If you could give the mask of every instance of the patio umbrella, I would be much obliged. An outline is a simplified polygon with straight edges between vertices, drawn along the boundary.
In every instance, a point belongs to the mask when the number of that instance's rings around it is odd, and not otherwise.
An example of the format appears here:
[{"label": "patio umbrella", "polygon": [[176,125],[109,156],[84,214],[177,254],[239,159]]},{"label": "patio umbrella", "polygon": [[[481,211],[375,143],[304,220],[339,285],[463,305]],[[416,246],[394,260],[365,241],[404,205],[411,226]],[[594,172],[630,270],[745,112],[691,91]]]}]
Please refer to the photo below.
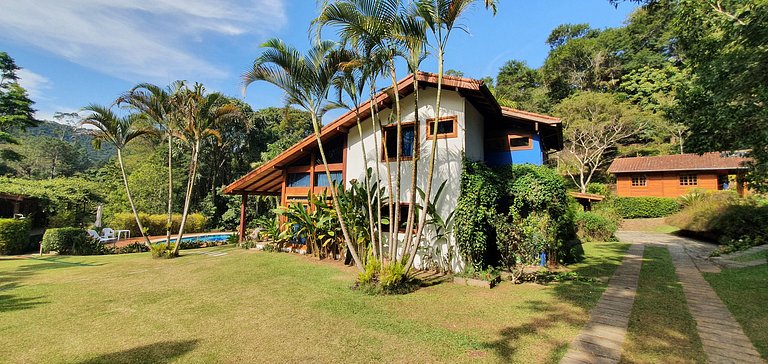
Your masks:
[{"label": "patio umbrella", "polygon": [[95,227],[100,228],[102,225],[102,205],[99,205],[97,208],[96,215],[96,219],[94,225]]}]

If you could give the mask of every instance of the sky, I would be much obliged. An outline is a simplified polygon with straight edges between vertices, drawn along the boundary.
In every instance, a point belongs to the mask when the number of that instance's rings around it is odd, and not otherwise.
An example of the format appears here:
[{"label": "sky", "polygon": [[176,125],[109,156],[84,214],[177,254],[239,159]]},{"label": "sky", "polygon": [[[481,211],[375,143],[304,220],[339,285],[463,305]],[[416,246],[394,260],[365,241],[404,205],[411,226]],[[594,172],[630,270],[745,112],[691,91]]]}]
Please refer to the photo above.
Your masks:
[{"label": "sky", "polygon": [[[165,86],[176,80],[202,82],[208,91],[218,91],[230,96],[241,98],[255,108],[285,105],[281,90],[264,82],[252,84],[243,96],[240,78],[260,52],[259,45],[269,38],[278,37],[301,49],[309,47],[309,24],[317,13],[316,0],[38,0],[32,1],[0,0],[0,50],[8,53],[22,69],[19,73],[21,85],[26,88],[35,104],[37,118],[50,120],[55,112],[74,112],[91,103],[110,105],[120,93],[143,81]],[[540,67],[550,49],[544,42],[553,28],[563,23],[588,23],[594,28],[616,27],[621,25],[634,7],[625,3],[616,8],[606,0],[501,0],[495,17],[478,3],[461,22],[469,32],[455,32],[449,42],[445,67],[463,72],[466,77],[480,78],[495,75],[500,67],[510,59],[525,60],[531,67]],[[437,65],[432,56],[422,64],[422,70],[436,73]],[[322,34],[332,40],[335,33],[330,29]],[[325,119],[333,118],[336,113],[330,113]]]}]

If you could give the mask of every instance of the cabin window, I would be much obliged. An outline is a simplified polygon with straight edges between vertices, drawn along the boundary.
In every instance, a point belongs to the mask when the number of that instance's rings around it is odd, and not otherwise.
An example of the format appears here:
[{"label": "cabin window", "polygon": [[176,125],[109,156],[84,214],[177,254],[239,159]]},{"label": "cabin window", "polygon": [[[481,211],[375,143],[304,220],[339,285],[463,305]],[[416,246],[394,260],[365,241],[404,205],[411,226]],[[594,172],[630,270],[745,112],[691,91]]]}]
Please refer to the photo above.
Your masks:
[{"label": "cabin window", "polygon": [[[328,177],[324,171],[317,171],[315,174],[315,187],[330,187],[330,183],[328,181]],[[343,175],[341,171],[330,171],[331,177],[332,182],[333,180],[333,185],[338,185],[342,183]]]},{"label": "cabin window", "polygon": [[692,174],[688,175],[680,175],[679,179],[680,181],[680,185],[683,186],[694,186],[698,185],[697,176],[698,175]]},{"label": "cabin window", "polygon": [[631,186],[634,187],[645,187],[647,184],[647,177],[644,175],[637,175],[631,177]]},{"label": "cabin window", "polygon": [[[445,117],[441,117],[437,124],[437,138],[453,138],[457,137],[458,133],[458,120],[456,116],[449,116]],[[430,138],[433,136],[433,131],[435,127],[435,119],[427,119],[427,137]]]},{"label": "cabin window", "polygon": [[[407,225],[408,210],[410,205],[407,203],[400,203],[399,210],[400,212],[399,225],[398,232],[405,232]],[[381,215],[384,218],[389,218],[389,205],[382,206]],[[382,224],[384,231],[390,231],[389,224]]]},{"label": "cabin window", "polygon": [[531,136],[528,135],[510,134],[508,136],[508,144],[509,150],[517,150],[532,149]]},{"label": "cabin window", "polygon": [[[328,164],[334,164],[343,163],[344,151],[344,140],[340,138],[327,142],[323,142],[323,148]],[[323,163],[322,158],[318,150],[315,153],[315,165],[322,165]]]},{"label": "cabin window", "polygon": [[[401,156],[401,160],[407,160],[412,159],[417,149],[416,128],[414,123],[403,123],[401,129],[401,145],[402,151]],[[383,128],[383,142],[386,148],[386,157],[388,157],[389,161],[394,161],[397,157],[397,129],[396,125],[390,125]],[[385,155],[382,155],[382,160],[384,160]]]},{"label": "cabin window", "polygon": [[287,176],[287,187],[310,187],[310,173],[289,173]]}]

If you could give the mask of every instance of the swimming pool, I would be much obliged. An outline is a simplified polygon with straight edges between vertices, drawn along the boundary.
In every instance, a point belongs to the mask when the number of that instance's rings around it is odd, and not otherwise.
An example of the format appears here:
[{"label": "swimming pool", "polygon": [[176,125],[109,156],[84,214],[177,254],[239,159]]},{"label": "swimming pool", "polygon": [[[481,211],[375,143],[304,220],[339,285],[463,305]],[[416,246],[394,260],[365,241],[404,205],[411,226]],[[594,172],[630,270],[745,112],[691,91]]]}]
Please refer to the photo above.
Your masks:
[{"label": "swimming pool", "polygon": [[[220,233],[222,234],[217,234],[201,235],[185,237],[182,238],[182,243],[199,242],[199,243],[218,242],[223,242],[227,240],[234,233]],[[154,244],[166,243],[166,239],[161,240],[151,242]],[[171,242],[176,242],[177,239],[171,239]]]}]

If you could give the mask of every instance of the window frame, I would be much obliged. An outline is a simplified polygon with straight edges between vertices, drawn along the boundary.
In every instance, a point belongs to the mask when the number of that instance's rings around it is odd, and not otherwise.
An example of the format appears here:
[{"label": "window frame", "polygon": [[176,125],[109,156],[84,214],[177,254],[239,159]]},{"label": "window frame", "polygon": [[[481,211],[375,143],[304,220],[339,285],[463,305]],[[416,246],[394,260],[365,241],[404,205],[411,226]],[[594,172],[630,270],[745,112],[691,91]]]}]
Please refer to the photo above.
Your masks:
[{"label": "window frame", "polygon": [[[438,125],[443,122],[452,121],[453,127],[453,131],[449,133],[438,133],[436,137],[439,139],[458,138],[458,117],[455,115],[448,116],[440,117],[439,121],[437,121]],[[432,130],[432,125],[435,124],[436,118],[428,118],[426,121],[426,133],[427,139],[433,139]]]},{"label": "window frame", "polygon": [[[631,176],[630,177],[630,186],[633,188],[642,188],[647,187],[647,175],[633,175]],[[635,181],[637,178],[637,184]]]},{"label": "window frame", "polygon": [[680,174],[679,177],[679,185],[682,186],[686,187],[693,186],[698,186],[698,175],[696,174]]},{"label": "window frame", "polygon": [[[396,135],[397,133],[397,124],[391,124],[381,127],[381,137],[382,149],[380,159],[383,162],[394,162],[397,160],[397,156],[390,156],[386,153],[387,143],[386,135],[391,131]],[[413,156],[402,156],[402,150],[400,161],[410,161],[419,156],[419,149],[420,147],[418,127],[417,128],[415,122],[411,121],[411,122],[401,122],[401,128],[413,128],[414,132],[414,145]]]},{"label": "window frame", "polygon": [[[532,134],[516,133],[508,133],[506,137],[507,146],[510,151],[525,150],[533,150],[533,138]],[[519,138],[527,138],[528,142],[526,146],[512,146],[511,141],[513,139],[517,139]]]},{"label": "window frame", "polygon": [[[400,220],[401,227],[398,227],[398,233],[405,233],[407,225],[407,216],[410,203],[406,202],[400,202],[399,207],[401,209]],[[389,204],[382,205],[381,217],[389,217],[388,207],[389,209]],[[383,231],[389,232],[390,230],[391,223],[389,224],[382,224]],[[415,223],[412,232],[416,233],[416,228]],[[415,216],[418,216],[418,211],[417,209]]]}]

